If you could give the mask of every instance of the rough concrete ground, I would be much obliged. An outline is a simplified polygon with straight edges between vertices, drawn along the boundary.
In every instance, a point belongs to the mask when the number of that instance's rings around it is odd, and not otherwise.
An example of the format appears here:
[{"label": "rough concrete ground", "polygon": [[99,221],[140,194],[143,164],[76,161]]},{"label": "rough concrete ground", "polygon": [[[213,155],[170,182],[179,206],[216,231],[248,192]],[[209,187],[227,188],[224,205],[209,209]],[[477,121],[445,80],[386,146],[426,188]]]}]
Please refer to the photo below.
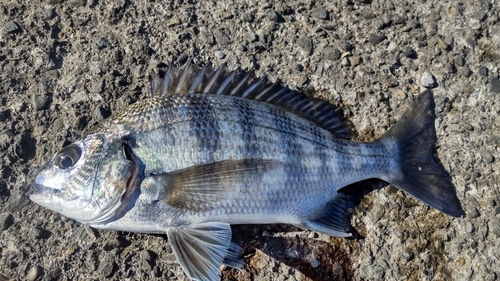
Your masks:
[{"label": "rough concrete ground", "polygon": [[374,140],[397,120],[424,86],[432,87],[437,106],[438,156],[450,173],[467,214],[462,218],[454,219],[429,208],[392,187],[387,187],[370,194],[354,212],[353,224],[366,238],[360,241],[333,238],[285,226],[242,226],[246,267],[242,270],[223,271],[223,280],[494,280],[500,279],[500,165],[500,86],[499,75],[500,41],[499,1],[377,0],[287,1],[263,4],[256,1],[185,1],[5,0],[0,3],[0,232],[0,280],[186,280],[164,236],[94,230],[34,204],[27,197],[35,191],[31,185],[38,168],[62,146],[81,137],[84,130],[126,105],[146,96],[150,75],[171,62],[183,62],[187,56],[194,56],[198,62],[213,61],[216,66],[226,61],[230,68],[254,69],[259,76],[267,75],[271,80],[281,80],[285,85],[319,97],[341,103],[359,133],[359,139]]}]

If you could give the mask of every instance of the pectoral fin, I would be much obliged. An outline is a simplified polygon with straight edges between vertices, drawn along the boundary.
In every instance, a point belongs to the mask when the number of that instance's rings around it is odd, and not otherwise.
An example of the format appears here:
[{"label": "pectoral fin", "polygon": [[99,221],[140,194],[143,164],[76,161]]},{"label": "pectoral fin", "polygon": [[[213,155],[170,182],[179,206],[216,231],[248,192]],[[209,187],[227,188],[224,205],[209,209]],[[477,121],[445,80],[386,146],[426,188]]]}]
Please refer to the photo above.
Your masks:
[{"label": "pectoral fin", "polygon": [[[202,280],[211,281],[220,280],[220,267],[224,262],[226,256],[232,246],[231,238],[232,236],[230,225],[226,223],[218,222],[208,222],[195,225],[174,228],[170,228],[167,232],[168,238],[174,253],[185,274],[192,280]],[[231,252],[236,251],[232,247]]]},{"label": "pectoral fin", "polygon": [[230,192],[235,191],[235,186],[239,183],[247,181],[254,182],[259,182],[262,174],[282,165],[279,161],[263,159],[244,159],[240,160],[226,160],[208,164],[189,167],[181,170],[174,171],[170,173],[150,176],[155,181],[157,186],[162,188],[158,199],[165,201],[170,205],[191,210],[198,211],[201,206],[219,201],[226,196],[230,196]]}]

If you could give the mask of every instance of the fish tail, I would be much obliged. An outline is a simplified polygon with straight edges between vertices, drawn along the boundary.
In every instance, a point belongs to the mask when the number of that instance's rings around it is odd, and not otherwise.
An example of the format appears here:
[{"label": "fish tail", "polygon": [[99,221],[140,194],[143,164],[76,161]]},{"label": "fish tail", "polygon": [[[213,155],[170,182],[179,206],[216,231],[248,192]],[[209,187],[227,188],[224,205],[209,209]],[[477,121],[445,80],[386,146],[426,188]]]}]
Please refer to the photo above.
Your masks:
[{"label": "fish tail", "polygon": [[389,183],[398,188],[408,193],[419,200],[436,209],[451,216],[458,217],[464,214],[461,204],[457,196],[455,188],[450,177],[438,159],[434,155],[434,149],[437,139],[434,124],[435,119],[434,108],[435,106],[431,91],[427,90],[419,96],[411,108],[404,114],[400,120],[383,135],[379,141],[394,144],[398,152],[395,158],[395,169],[392,169],[388,178]]}]

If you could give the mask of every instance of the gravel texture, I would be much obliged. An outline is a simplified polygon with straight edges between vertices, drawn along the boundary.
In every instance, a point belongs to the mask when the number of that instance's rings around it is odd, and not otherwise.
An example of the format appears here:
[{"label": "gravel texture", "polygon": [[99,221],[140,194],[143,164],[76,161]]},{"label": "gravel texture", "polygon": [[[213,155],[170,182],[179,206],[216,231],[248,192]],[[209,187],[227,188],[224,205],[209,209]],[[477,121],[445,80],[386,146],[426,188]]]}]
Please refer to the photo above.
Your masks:
[{"label": "gravel texture", "polygon": [[500,164],[500,84],[499,80],[500,38],[499,0],[460,1],[444,0],[384,0],[280,1],[274,4],[251,1],[185,1],[5,0],[0,3],[0,249],[0,280],[185,280],[165,236],[94,230],[34,204],[27,197],[35,191],[31,185],[37,171],[58,149],[83,135],[85,129],[110,115],[118,109],[144,97],[148,91],[149,74],[162,71],[169,62],[181,64],[192,55],[199,64],[211,60],[216,66],[226,61],[230,68],[254,69],[257,75],[280,81],[294,89],[341,104],[358,131],[360,140],[375,140],[400,117],[417,94],[431,86],[436,103],[437,154],[450,174],[467,215],[454,219],[429,208],[390,186],[370,194],[354,211],[352,223],[365,238],[359,241],[333,238],[285,225],[240,226],[246,265],[243,270],[224,269],[223,280],[496,280],[500,277]]}]

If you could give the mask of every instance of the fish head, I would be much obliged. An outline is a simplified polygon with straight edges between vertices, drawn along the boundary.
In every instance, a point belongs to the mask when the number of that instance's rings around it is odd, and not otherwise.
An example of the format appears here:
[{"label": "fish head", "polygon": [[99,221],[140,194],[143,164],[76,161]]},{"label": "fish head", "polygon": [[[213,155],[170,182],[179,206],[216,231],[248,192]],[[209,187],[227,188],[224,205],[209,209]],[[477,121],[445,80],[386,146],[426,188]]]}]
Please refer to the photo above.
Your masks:
[{"label": "fish head", "polygon": [[97,224],[107,221],[113,217],[121,204],[122,196],[126,193],[128,185],[132,185],[136,183],[132,178],[137,177],[137,166],[134,161],[128,158],[124,148],[124,144],[119,141],[108,141],[103,134],[93,134],[71,144],[58,151],[49,162],[44,165],[35,178],[34,186],[38,193],[30,196],[31,200],[40,205],[68,217],[87,224]]}]

